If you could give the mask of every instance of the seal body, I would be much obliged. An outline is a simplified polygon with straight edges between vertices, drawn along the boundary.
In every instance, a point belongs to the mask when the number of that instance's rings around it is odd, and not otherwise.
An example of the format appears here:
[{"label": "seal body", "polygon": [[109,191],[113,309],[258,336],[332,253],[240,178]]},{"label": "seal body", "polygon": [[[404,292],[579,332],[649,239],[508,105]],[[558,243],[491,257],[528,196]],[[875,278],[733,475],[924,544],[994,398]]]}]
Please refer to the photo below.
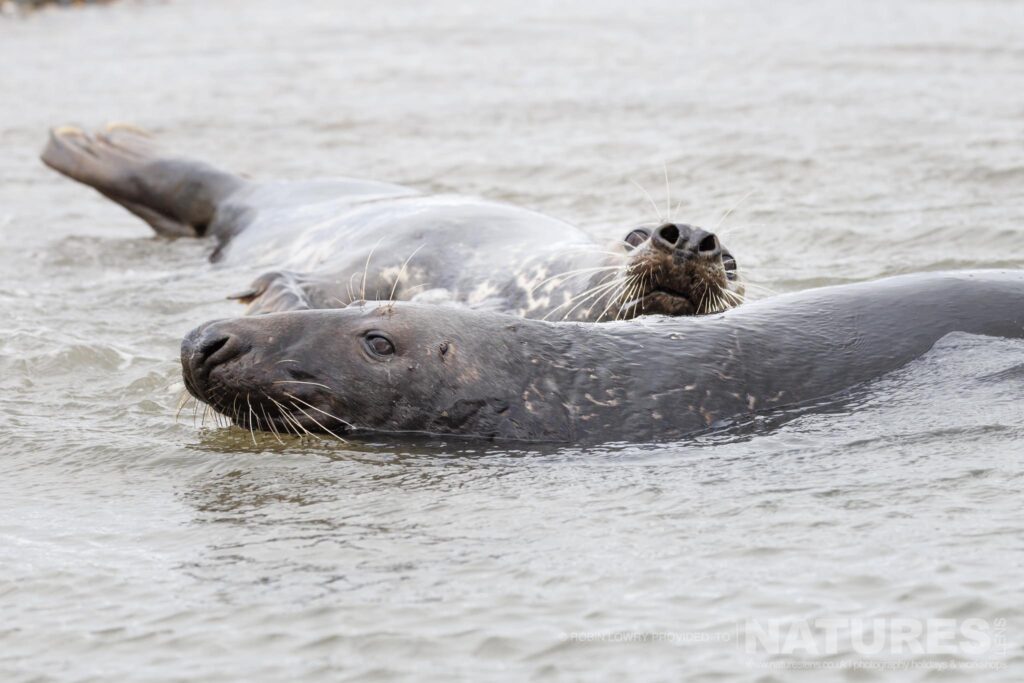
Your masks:
[{"label": "seal body", "polygon": [[737,275],[736,261],[713,234],[691,225],[670,223],[635,226],[624,239],[603,245],[564,221],[508,204],[455,196],[431,196],[394,184],[347,179],[299,182],[252,182],[202,163],[160,154],[146,136],[131,128],[119,127],[90,136],[75,128],[55,129],[41,158],[53,168],[92,187],[147,221],[158,233],[169,236],[209,237],[217,241],[212,260],[267,270],[234,298],[248,304],[250,313],[344,307],[361,300],[405,300],[458,304],[478,309],[549,320],[602,321],[632,318],[642,314],[691,315],[726,310],[742,301],[743,287]]},{"label": "seal body", "polygon": [[572,442],[649,441],[676,438],[758,412],[808,404],[881,376],[926,353],[942,336],[956,332],[1024,338],[1024,272],[983,271],[902,276],[869,283],[822,288],[758,301],[718,315],[682,318],[654,316],[627,324],[554,324],[480,311],[406,303],[369,302],[340,310],[290,312],[212,322],[194,329],[182,343],[183,377],[191,394],[245,427],[278,431],[420,433],[511,440]]}]

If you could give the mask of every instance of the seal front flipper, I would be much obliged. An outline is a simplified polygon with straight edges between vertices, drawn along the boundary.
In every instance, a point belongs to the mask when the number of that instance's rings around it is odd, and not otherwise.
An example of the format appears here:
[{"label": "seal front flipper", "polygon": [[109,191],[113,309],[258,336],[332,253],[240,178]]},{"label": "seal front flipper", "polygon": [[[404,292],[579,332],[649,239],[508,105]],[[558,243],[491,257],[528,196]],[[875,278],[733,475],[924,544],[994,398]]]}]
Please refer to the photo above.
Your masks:
[{"label": "seal front flipper", "polygon": [[220,170],[201,162],[161,154],[146,133],[130,126],[116,124],[92,135],[70,125],[52,129],[48,143],[40,157],[46,165],[71,178],[91,187],[144,220],[160,235],[168,237],[200,237],[205,235],[214,219],[220,202],[247,183],[238,176]]}]

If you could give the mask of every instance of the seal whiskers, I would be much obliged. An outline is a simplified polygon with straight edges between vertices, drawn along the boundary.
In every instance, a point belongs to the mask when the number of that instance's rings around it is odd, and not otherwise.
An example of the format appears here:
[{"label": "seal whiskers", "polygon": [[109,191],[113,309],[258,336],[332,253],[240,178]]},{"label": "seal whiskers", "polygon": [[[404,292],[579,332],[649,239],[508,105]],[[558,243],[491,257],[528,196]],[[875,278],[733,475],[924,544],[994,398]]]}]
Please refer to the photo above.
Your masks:
[{"label": "seal whiskers", "polygon": [[306,381],[292,380],[276,380],[271,383],[274,384],[302,384],[316,386],[328,389],[330,388],[325,385],[320,383]]},{"label": "seal whiskers", "polygon": [[388,301],[393,303],[396,290],[407,267],[412,258],[422,249],[424,245],[420,245],[405,259],[395,279],[389,296]]},{"label": "seal whiskers", "polygon": [[608,298],[610,299],[595,322],[600,322],[612,306],[618,302],[620,305],[615,318],[622,312],[621,302],[628,301],[628,293],[634,289],[640,278],[635,275],[624,275],[621,288]]},{"label": "seal whiskers", "polygon": [[[624,273],[621,282],[621,286],[612,292],[606,293],[608,297],[608,302],[598,317],[594,322],[600,322],[611,307],[617,303],[628,300],[628,297],[624,296],[624,292],[633,288],[639,279],[637,276]],[[623,310],[620,304],[619,310],[616,315]],[[600,296],[594,304],[597,305],[600,300]]]},{"label": "seal whiskers", "polygon": [[623,309],[621,305],[622,301],[628,300],[629,293],[636,286],[635,277],[630,277],[625,280],[621,288],[608,298],[606,305],[598,316],[595,322],[600,322],[609,311],[612,306],[617,302],[620,304],[615,314],[615,320],[621,314]]},{"label": "seal whiskers", "polygon": [[290,410],[289,410],[279,402],[271,397],[267,396],[268,399],[277,406],[279,413],[285,420],[286,424],[290,424],[296,436],[300,437],[311,434],[299,421],[295,419]]},{"label": "seal whiskers", "polygon": [[368,252],[362,276],[361,293],[361,299],[365,301],[366,299],[366,282],[369,265],[372,257],[376,249],[384,239],[383,235]]},{"label": "seal whiskers", "polygon": [[622,267],[616,264],[611,266],[604,266],[581,268],[562,272],[547,278],[530,288],[528,291],[531,295],[539,288],[551,281],[562,278],[558,284],[562,284],[569,279],[584,274],[605,271],[618,270]]},{"label": "seal whiskers", "polygon": [[615,277],[610,280],[597,285],[577,295],[566,302],[549,311],[542,319],[546,320],[548,317],[556,311],[575,302],[575,305],[562,316],[561,320],[565,320],[575,311],[590,299],[595,299],[591,304],[596,304],[604,296],[608,295],[616,290],[622,283],[621,278]]},{"label": "seal whiskers", "polygon": [[713,232],[717,232],[723,222],[751,196],[755,192],[751,190],[747,192],[747,193],[722,215],[711,230]]},{"label": "seal whiskers", "polygon": [[630,182],[640,189],[650,203],[656,214],[659,222],[663,222],[666,219],[662,217],[660,210],[647,190],[634,179],[630,178]]},{"label": "seal whiskers", "polygon": [[[279,434],[273,422],[269,417],[266,412],[265,408],[262,402],[260,402],[260,410],[267,422],[267,424],[275,438],[279,444],[284,445],[284,443],[281,439]],[[265,397],[265,393],[261,395]]]},{"label": "seal whiskers", "polygon": [[701,296],[700,301],[696,308],[696,312],[699,314],[704,310],[703,306],[708,294],[709,290],[705,288]]},{"label": "seal whiskers", "polygon": [[[578,301],[582,304],[585,300],[613,287],[617,284],[617,280],[613,280],[595,286],[581,293],[574,296],[568,300],[552,309],[540,319],[546,320],[557,311]],[[564,315],[563,314],[562,320],[580,305],[578,303],[574,308]]]},{"label": "seal whiskers", "polygon": [[763,291],[764,293],[773,295],[777,295],[779,292],[759,283],[744,280],[744,286],[754,289]]},{"label": "seal whiskers", "polygon": [[[632,285],[629,290],[621,299],[624,302],[631,301],[633,296],[638,292],[642,282],[642,276],[634,276]],[[627,310],[625,306],[621,306],[616,314],[615,320],[620,320],[622,315],[624,315]],[[607,306],[597,321],[599,323],[607,310]],[[611,302],[609,304],[610,307]]]},{"label": "seal whiskers", "polygon": [[744,295],[729,289],[720,289],[720,294],[724,299],[723,304],[727,307],[740,305],[746,300]]},{"label": "seal whiskers", "polygon": [[672,220],[672,207],[670,183],[667,167],[667,162],[663,161],[663,168],[666,190],[666,214],[667,220]]},{"label": "seal whiskers", "polygon": [[251,404],[250,395],[246,393],[246,400],[249,414],[251,419],[247,421],[252,438],[254,447],[258,445],[256,441],[253,426],[254,420],[259,427],[258,418],[252,408]]},{"label": "seal whiskers", "polygon": [[[600,304],[601,299],[606,296],[608,297],[608,302],[595,322],[599,322],[602,317],[615,302],[621,299],[622,292],[626,290],[630,285],[631,278],[624,270],[621,276],[613,279],[608,283],[612,288],[604,288],[604,292],[588,305],[588,311]],[[582,301],[568,311],[562,318],[564,320],[584,302]]]},{"label": "seal whiskers", "polygon": [[316,411],[339,422],[349,428],[353,429],[357,428],[353,424],[331,413],[325,411],[297,397],[290,393],[286,392],[285,393],[288,397],[303,404]]},{"label": "seal whiskers", "polygon": [[302,408],[294,403],[292,405],[315,424],[325,432],[329,434],[342,443],[348,443],[347,441],[325,426],[313,417]]},{"label": "seal whiskers", "polygon": [[187,389],[183,389],[181,394],[178,399],[176,411],[174,417],[175,424],[177,425],[180,414],[190,401],[195,401],[194,397],[189,393]]}]

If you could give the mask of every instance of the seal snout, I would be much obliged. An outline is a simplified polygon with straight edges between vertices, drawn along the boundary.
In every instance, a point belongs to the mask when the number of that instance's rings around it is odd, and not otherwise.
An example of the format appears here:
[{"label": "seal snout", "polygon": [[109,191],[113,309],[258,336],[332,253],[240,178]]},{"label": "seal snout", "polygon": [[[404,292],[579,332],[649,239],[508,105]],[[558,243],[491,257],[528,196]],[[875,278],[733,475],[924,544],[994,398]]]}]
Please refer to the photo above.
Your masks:
[{"label": "seal snout", "polygon": [[238,336],[226,329],[226,325],[219,320],[205,324],[193,330],[183,339],[181,347],[181,362],[186,386],[193,395],[202,399],[202,390],[208,379],[213,368],[234,358],[245,351],[245,345]]},{"label": "seal snout", "polygon": [[627,294],[620,310],[632,317],[645,314],[680,315],[701,315],[728,310],[742,301],[743,288],[739,283],[736,260],[721,243],[715,234],[699,227],[681,223],[665,222],[653,228],[643,227],[634,229],[624,241],[630,248],[630,274],[638,278],[641,286],[626,290]]},{"label": "seal snout", "polygon": [[708,258],[714,258],[721,255],[721,247],[716,235],[701,228],[684,224],[665,223],[656,229],[651,238],[652,244],[662,250],[675,253],[686,258],[697,256]]}]

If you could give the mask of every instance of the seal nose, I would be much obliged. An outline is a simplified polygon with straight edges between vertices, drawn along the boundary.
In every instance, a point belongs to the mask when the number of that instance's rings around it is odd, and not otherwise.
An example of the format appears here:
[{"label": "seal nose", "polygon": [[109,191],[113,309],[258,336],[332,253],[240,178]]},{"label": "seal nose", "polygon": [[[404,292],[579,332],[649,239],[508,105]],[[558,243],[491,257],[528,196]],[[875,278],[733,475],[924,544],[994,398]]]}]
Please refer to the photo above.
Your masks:
[{"label": "seal nose", "polygon": [[212,368],[229,360],[245,351],[243,344],[239,338],[225,329],[223,325],[215,321],[196,328],[183,339],[181,349],[181,361],[187,379],[191,379],[193,383],[206,378]]},{"label": "seal nose", "polygon": [[712,257],[721,253],[721,247],[716,235],[700,228],[682,224],[666,223],[656,229],[651,241],[662,249],[680,252],[685,256],[698,255]]}]

